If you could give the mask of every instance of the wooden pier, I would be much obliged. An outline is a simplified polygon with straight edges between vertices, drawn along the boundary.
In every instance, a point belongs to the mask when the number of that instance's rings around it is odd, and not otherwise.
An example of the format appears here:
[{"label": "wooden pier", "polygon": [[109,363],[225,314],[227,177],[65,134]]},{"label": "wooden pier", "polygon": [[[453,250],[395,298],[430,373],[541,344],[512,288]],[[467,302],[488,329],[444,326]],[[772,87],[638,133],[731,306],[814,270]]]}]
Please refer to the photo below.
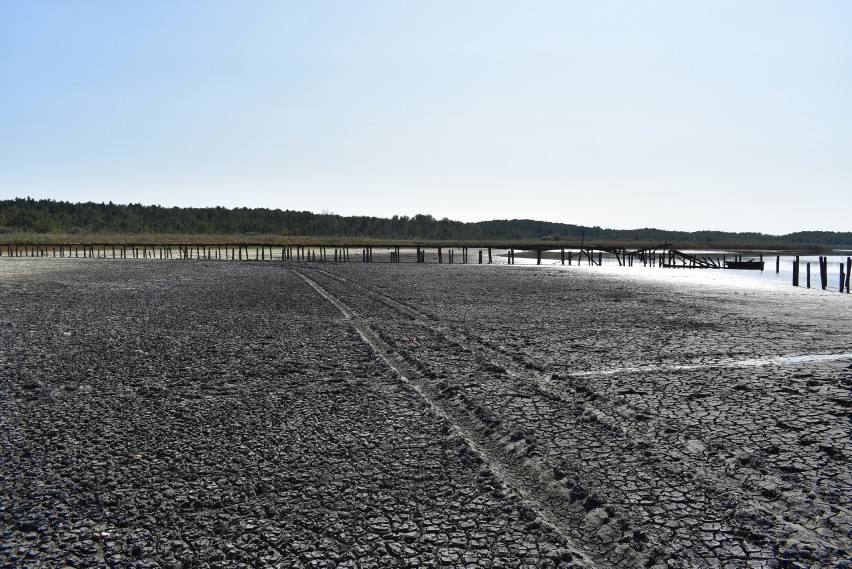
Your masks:
[{"label": "wooden pier", "polygon": [[[605,245],[589,246],[584,243],[580,245],[529,243],[451,244],[353,244],[349,245],[293,244],[245,243],[0,243],[0,257],[48,258],[238,261],[326,262],[337,263],[360,262],[463,264],[493,264],[495,256],[505,257],[505,264],[514,265],[519,255],[541,265],[545,259],[563,265],[603,266],[604,254],[613,256],[619,266],[631,267],[639,263],[644,267],[704,269],[764,269],[763,254],[757,259],[744,260],[741,255],[714,257],[687,253],[668,243],[636,249]],[[838,289],[849,294],[852,260],[848,256],[845,264],[840,262]],[[824,290],[828,288],[828,257],[819,257],[820,286]],[[797,255],[793,263],[793,286],[799,286],[801,268]],[[780,272],[780,254],[775,263],[776,273]],[[806,275],[810,286],[810,271],[808,267]],[[471,250],[477,254],[471,257]]]},{"label": "wooden pier", "polygon": [[[604,253],[614,255],[619,266],[633,266],[635,262],[641,262],[643,266],[661,266],[665,255],[657,253],[668,249],[668,243],[651,248],[629,250],[624,247],[592,246],[582,245],[578,248],[536,244],[508,245],[387,245],[327,245],[237,243],[215,244],[189,243],[19,243],[15,244],[0,244],[0,257],[123,259],[172,259],[197,260],[327,262],[382,262],[399,263],[406,262],[425,263],[429,260],[440,264],[473,263],[470,253],[472,249],[477,251],[476,264],[492,264],[496,255],[506,256],[507,264],[515,264],[519,253],[527,258],[535,257],[537,265],[541,265],[545,254],[554,254],[558,251],[561,265],[583,264],[602,266]],[[382,257],[377,251],[384,251]]]}]

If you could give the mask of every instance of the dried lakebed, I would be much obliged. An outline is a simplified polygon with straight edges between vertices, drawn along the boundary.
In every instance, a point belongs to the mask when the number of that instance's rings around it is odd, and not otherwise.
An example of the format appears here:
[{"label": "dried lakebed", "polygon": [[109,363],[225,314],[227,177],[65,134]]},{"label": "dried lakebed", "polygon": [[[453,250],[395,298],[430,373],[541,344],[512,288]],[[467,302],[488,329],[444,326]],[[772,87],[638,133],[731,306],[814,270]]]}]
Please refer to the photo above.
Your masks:
[{"label": "dried lakebed", "polygon": [[845,567],[852,554],[852,472],[850,331],[852,307],[848,297],[811,291],[726,289],[580,270],[464,265],[307,264],[8,259],[0,268],[0,566],[231,567]]}]

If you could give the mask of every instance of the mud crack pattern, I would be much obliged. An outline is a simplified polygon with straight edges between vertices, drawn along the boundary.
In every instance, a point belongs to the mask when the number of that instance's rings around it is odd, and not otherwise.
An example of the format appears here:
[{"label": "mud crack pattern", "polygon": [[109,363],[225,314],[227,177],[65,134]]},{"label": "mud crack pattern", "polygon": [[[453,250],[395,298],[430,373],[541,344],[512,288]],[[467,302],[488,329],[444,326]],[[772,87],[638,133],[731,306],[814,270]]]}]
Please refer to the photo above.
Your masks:
[{"label": "mud crack pattern", "polygon": [[[849,334],[852,315],[848,298],[715,289],[689,290],[661,281],[626,280],[588,272],[513,267],[102,261],[48,263],[15,259],[0,266],[0,562],[4,566],[237,567],[846,567],[852,550],[850,408]],[[784,359],[803,354],[842,354],[835,359]]]}]

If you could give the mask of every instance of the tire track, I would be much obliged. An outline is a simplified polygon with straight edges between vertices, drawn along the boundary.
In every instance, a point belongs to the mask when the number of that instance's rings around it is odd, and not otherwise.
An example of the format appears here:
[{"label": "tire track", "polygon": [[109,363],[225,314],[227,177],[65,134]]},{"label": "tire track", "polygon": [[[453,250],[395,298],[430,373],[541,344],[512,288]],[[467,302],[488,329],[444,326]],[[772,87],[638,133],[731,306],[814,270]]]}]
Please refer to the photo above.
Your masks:
[{"label": "tire track", "polygon": [[[459,334],[433,317],[364,285],[319,268],[311,268],[340,282],[352,285],[364,292],[380,299],[382,303],[415,319],[417,324],[428,328],[448,341],[479,354],[491,364],[500,368],[511,378],[532,383],[546,395],[573,404],[582,404],[601,422],[616,425],[639,442],[656,447],[660,453],[663,447],[669,456],[701,468],[711,468],[709,461],[696,462],[695,453],[684,449],[694,448],[696,440],[701,440],[700,434],[692,434],[682,427],[671,433],[665,433],[672,425],[661,425],[655,418],[639,417],[644,412],[627,405],[615,402],[605,395],[591,391],[584,383],[571,380],[596,375],[594,371],[564,374],[545,374],[532,362],[520,363],[511,355],[472,336]],[[735,485],[726,485],[730,491],[741,492],[741,482],[729,473],[722,460],[713,469],[718,477],[735,481]],[[681,366],[685,369],[693,369],[689,366]],[[628,374],[637,370],[625,370]],[[773,358],[770,363],[780,358]]]},{"label": "tire track", "polygon": [[[827,551],[837,551],[844,546],[789,518],[789,509],[794,500],[781,493],[777,496],[767,497],[761,493],[763,487],[747,475],[738,475],[736,470],[731,470],[728,463],[735,455],[729,452],[712,456],[704,451],[711,445],[719,446],[717,442],[704,440],[703,435],[670,421],[663,423],[626,403],[614,401],[605,395],[592,391],[582,379],[594,373],[552,375],[543,373],[542,368],[533,362],[521,361],[484,341],[461,333],[441,323],[434,317],[362,284],[319,268],[311,269],[338,282],[354,287],[378,300],[383,304],[413,319],[415,325],[424,327],[449,342],[475,352],[492,365],[500,368],[509,378],[530,383],[545,396],[586,408],[598,423],[615,427],[638,444],[666,462],[695,473],[696,483],[714,492],[721,491],[735,499],[740,508],[772,521],[778,538],[817,544]],[[766,358],[758,360],[727,361],[725,367],[752,367],[845,358],[848,354],[812,358]],[[836,505],[821,504],[825,511],[839,512]],[[762,482],[782,485],[780,480],[766,478]],[[848,508],[839,508],[840,513],[850,515]],[[395,360],[403,364],[403,359],[394,353]],[[393,353],[391,347],[383,343],[388,353]],[[440,394],[433,392],[431,398],[435,401]],[[410,373],[415,371],[410,365],[404,364]],[[467,422],[472,425],[477,419],[470,420],[468,413]],[[421,375],[420,386],[427,386]],[[539,475],[545,469],[540,464]],[[623,372],[635,373],[632,369]]]},{"label": "tire track", "polygon": [[484,461],[492,471],[506,486],[515,490],[540,518],[562,536],[584,564],[590,567],[650,567],[654,560],[627,544],[587,543],[578,541],[578,530],[583,535],[597,535],[601,528],[598,519],[588,517],[588,511],[582,504],[571,498],[569,491],[555,480],[552,471],[547,471],[542,463],[511,451],[499,440],[494,438],[480,421],[467,410],[453,404],[427,382],[423,375],[392,349],[353,308],[298,269],[292,269],[324,298],[340,310],[361,336],[392,369],[425,400],[436,413],[445,419],[448,423]]}]

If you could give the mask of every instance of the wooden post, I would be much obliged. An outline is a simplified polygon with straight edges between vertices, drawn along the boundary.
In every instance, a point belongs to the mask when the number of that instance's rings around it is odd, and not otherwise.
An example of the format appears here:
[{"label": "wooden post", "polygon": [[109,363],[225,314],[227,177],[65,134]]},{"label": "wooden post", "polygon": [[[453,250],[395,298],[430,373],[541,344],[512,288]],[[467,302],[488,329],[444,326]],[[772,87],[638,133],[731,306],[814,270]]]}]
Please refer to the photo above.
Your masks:
[{"label": "wooden post", "polygon": [[810,288],[811,282],[810,266],[810,262],[806,263],[806,278],[807,288]]},{"label": "wooden post", "polygon": [[438,263],[441,264],[442,264],[443,260],[442,247],[438,247]]},{"label": "wooden post", "polygon": [[818,264],[819,276],[820,284],[821,288],[824,288],[823,283],[823,257],[819,255],[818,260]]},{"label": "wooden post", "polygon": [[488,247],[488,264],[492,264],[492,252],[491,247]]},{"label": "wooden post", "polygon": [[598,266],[602,266],[602,252],[598,252]]},{"label": "wooden post", "polygon": [[776,274],[779,274],[780,272],[780,255],[776,255]]},{"label": "wooden post", "polygon": [[852,257],[847,257],[846,264],[846,274],[845,283],[846,293],[849,294],[850,292],[850,276],[852,273]]},{"label": "wooden post", "polygon": [[482,264],[483,262],[483,251],[481,250],[479,250],[478,254],[478,258],[479,264]]},{"label": "wooden post", "polygon": [[844,271],[844,263],[840,262],[839,265],[839,292],[843,294],[845,278]]},{"label": "wooden post", "polygon": [[796,256],[793,265],[793,273],[792,278],[793,282],[793,286],[799,286],[799,267],[800,261],[799,256]]},{"label": "wooden post", "polygon": [[541,249],[538,249],[537,247],[536,252],[537,265],[541,265],[542,253]]}]

